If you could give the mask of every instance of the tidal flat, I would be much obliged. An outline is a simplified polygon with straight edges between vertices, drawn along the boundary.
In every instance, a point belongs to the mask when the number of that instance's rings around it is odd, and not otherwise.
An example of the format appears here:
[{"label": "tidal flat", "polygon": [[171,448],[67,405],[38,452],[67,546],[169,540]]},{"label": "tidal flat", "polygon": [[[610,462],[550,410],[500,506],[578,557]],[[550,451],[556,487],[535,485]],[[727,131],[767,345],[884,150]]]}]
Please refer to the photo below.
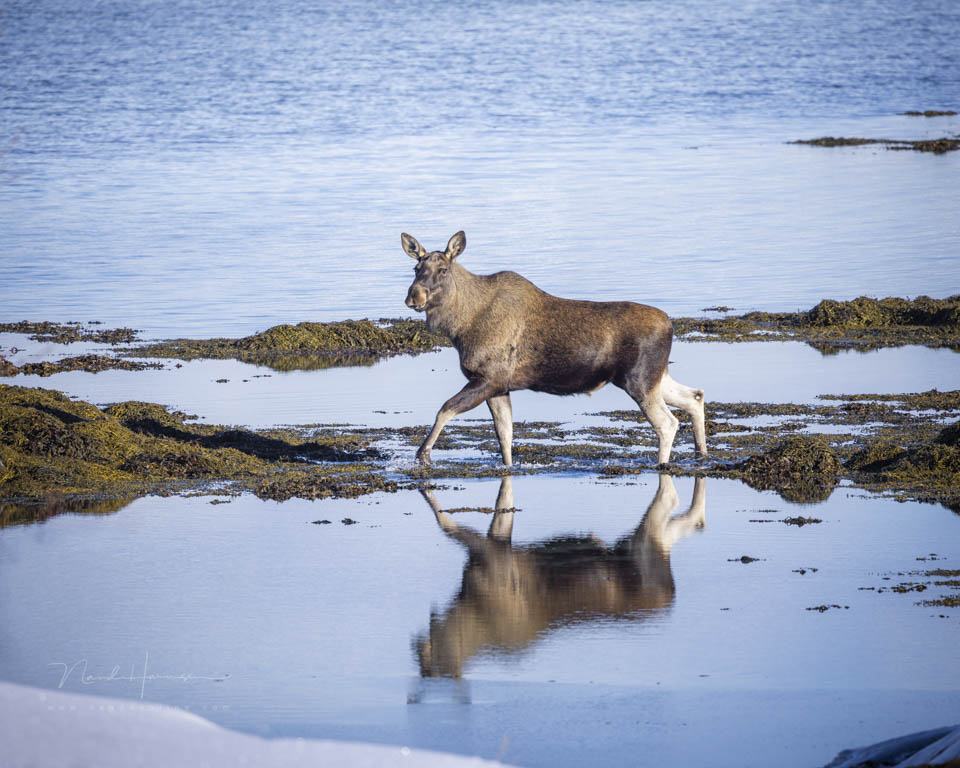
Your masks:
[{"label": "tidal flat", "polygon": [[[515,468],[501,468],[489,414],[479,409],[450,422],[427,468],[414,463],[414,452],[440,404],[463,384],[454,350],[325,352],[301,367],[296,353],[244,362],[234,339],[222,357],[141,357],[144,340],[36,339],[8,330],[0,336],[0,353],[19,371],[0,384],[0,585],[0,605],[8,631],[0,678],[33,686],[155,701],[182,707],[228,727],[268,736],[356,739],[473,754],[523,765],[575,765],[590,760],[613,762],[638,749],[660,764],[822,766],[842,748],[954,722],[960,707],[960,678],[950,664],[960,610],[957,477],[960,359],[948,334],[932,343],[840,344],[825,352],[807,339],[773,335],[758,344],[680,336],[670,359],[674,375],[707,391],[709,459],[695,460],[688,425],[678,433],[672,466],[658,473],[652,432],[625,394],[611,386],[588,398],[515,393]],[[26,366],[78,357],[77,352],[125,361],[159,363],[159,368],[40,371]],[[59,590],[44,589],[44,574],[58,573]]]}]

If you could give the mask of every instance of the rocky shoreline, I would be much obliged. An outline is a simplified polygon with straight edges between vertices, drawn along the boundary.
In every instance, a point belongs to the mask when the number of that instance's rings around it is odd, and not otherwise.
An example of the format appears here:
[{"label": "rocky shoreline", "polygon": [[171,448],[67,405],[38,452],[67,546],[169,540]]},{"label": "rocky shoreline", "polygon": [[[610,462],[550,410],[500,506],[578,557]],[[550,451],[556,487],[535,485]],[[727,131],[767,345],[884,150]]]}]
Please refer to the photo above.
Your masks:
[{"label": "rocky shoreline", "polygon": [[[453,422],[437,444],[439,462],[426,467],[414,464],[412,454],[428,426],[394,428],[332,425],[256,430],[196,423],[192,417],[157,404],[132,401],[98,407],[55,391],[17,386],[0,384],[0,524],[46,516],[46,510],[152,494],[203,493],[214,495],[252,493],[267,499],[351,497],[378,491],[391,492],[440,479],[529,473],[584,472],[604,481],[655,470],[653,436],[637,410],[602,412],[606,426],[576,427],[553,422],[518,422],[515,431],[515,466],[507,470],[498,464],[494,429],[486,420]],[[790,501],[815,502],[827,498],[838,483],[901,499],[939,503],[960,512],[960,391],[865,395],[823,394],[818,404],[707,402],[710,458],[696,461],[682,432],[678,437],[673,473],[738,478],[755,488],[775,490]],[[289,370],[372,363],[387,356],[428,351],[449,344],[418,320],[316,322],[276,327],[243,339],[177,340],[145,344],[132,329],[103,330],[94,324],[23,323],[0,325],[2,331],[30,334],[35,340],[80,341],[114,344],[112,356],[96,354],[17,366],[0,359],[0,375],[122,368],[164,367],[150,360],[234,359]],[[919,344],[960,350],[960,295],[944,299],[858,299],[847,302],[824,301],[808,311],[675,320],[676,336],[682,340],[735,342],[795,339],[831,350]]]}]

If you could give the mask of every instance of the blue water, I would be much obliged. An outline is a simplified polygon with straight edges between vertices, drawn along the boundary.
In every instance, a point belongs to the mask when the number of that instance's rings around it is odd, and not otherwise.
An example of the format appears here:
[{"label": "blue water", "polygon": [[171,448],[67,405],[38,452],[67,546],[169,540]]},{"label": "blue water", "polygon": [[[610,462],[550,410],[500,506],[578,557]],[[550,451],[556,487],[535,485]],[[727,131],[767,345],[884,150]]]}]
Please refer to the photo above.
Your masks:
[{"label": "blue water", "polygon": [[0,319],[94,319],[142,328],[149,335],[235,335],[290,321],[401,315],[410,266],[399,249],[399,231],[408,231],[435,248],[460,228],[468,232],[463,264],[479,273],[512,267],[558,295],[645,300],[681,314],[720,302],[739,308],[798,309],[827,296],[946,294],[960,292],[960,226],[955,211],[959,158],[865,148],[828,150],[783,143],[827,134],[914,138],[959,134],[959,119],[899,117],[905,109],[960,108],[960,7],[954,2],[595,2],[272,2],[6,0],[0,12]]}]

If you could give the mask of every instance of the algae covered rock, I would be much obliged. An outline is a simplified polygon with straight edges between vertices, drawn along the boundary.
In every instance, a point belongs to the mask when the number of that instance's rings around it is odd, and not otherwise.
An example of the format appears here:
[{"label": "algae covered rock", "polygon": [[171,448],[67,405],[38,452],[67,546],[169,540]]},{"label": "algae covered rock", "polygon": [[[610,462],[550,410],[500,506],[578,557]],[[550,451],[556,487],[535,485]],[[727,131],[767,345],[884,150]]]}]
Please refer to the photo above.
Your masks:
[{"label": "algae covered rock", "polygon": [[415,319],[398,319],[375,323],[369,320],[349,320],[325,323],[303,322],[293,325],[286,324],[275,326],[254,335],[238,339],[176,339],[125,350],[124,354],[137,357],[177,358],[185,360],[202,359],[235,359],[249,363],[268,366],[277,370],[312,370],[338,366],[371,364],[385,356],[418,353],[449,345],[449,341],[442,335],[429,331],[423,321]]},{"label": "algae covered rock", "polygon": [[846,467],[851,470],[871,472],[878,471],[891,464],[904,454],[905,450],[900,446],[888,440],[877,440],[853,454],[847,462]]},{"label": "algae covered rock", "polygon": [[956,447],[960,447],[960,421],[951,424],[944,428],[938,435],[934,441],[940,444]]},{"label": "algae covered rock", "polygon": [[[309,440],[291,430],[260,433],[241,429],[186,423],[186,414],[171,411],[159,405],[132,401],[112,405],[102,410],[84,401],[75,401],[56,391],[0,385],[0,501],[89,494],[134,495],[150,492],[164,492],[206,481],[236,481],[243,485],[283,469],[311,464],[308,475],[324,476],[328,470],[314,462],[345,462],[379,455],[367,449],[364,439],[353,436],[312,436]],[[342,479],[342,486],[328,485],[325,494],[351,493],[347,479]]]},{"label": "algae covered rock", "polygon": [[850,301],[823,300],[801,317],[804,324],[815,326],[839,326],[857,328],[881,328],[889,326],[922,326],[960,328],[960,297],[956,296],[947,299],[937,300],[924,295],[912,300],[892,297],[881,299],[860,297]]},{"label": "algae covered rock", "polygon": [[327,475],[305,472],[287,472],[280,474],[272,475],[257,482],[251,488],[259,498],[282,501],[295,497],[311,500],[333,497],[342,498],[353,498],[375,492],[395,492],[400,488],[394,480],[388,480],[377,474],[366,472],[347,476]]},{"label": "algae covered rock", "polygon": [[815,435],[793,435],[783,440],[766,453],[751,457],[734,468],[734,474],[758,490],[774,490],[790,501],[810,503],[825,500],[831,494],[843,466],[835,452],[823,437]]}]

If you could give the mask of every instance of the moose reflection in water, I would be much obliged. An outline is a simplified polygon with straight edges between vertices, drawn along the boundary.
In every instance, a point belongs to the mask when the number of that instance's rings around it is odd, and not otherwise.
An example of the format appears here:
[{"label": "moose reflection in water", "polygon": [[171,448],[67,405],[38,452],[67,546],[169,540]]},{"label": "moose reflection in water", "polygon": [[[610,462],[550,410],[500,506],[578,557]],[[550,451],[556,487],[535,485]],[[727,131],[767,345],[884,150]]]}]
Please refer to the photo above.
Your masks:
[{"label": "moose reflection in water", "polygon": [[431,615],[429,633],[414,640],[421,677],[461,677],[465,665],[479,652],[518,653],[532,646],[543,634],[559,627],[601,619],[614,618],[640,621],[667,610],[674,598],[675,588],[670,565],[670,552],[674,543],[705,524],[705,478],[696,478],[691,506],[683,515],[671,516],[680,502],[671,477],[661,473],[656,494],[638,527],[611,547],[591,536],[568,536],[516,547],[511,544],[514,510],[511,476],[503,477],[493,518],[486,536],[456,523],[451,515],[440,508],[431,490],[421,490],[444,533],[467,548],[468,556],[459,593],[444,612]]}]

